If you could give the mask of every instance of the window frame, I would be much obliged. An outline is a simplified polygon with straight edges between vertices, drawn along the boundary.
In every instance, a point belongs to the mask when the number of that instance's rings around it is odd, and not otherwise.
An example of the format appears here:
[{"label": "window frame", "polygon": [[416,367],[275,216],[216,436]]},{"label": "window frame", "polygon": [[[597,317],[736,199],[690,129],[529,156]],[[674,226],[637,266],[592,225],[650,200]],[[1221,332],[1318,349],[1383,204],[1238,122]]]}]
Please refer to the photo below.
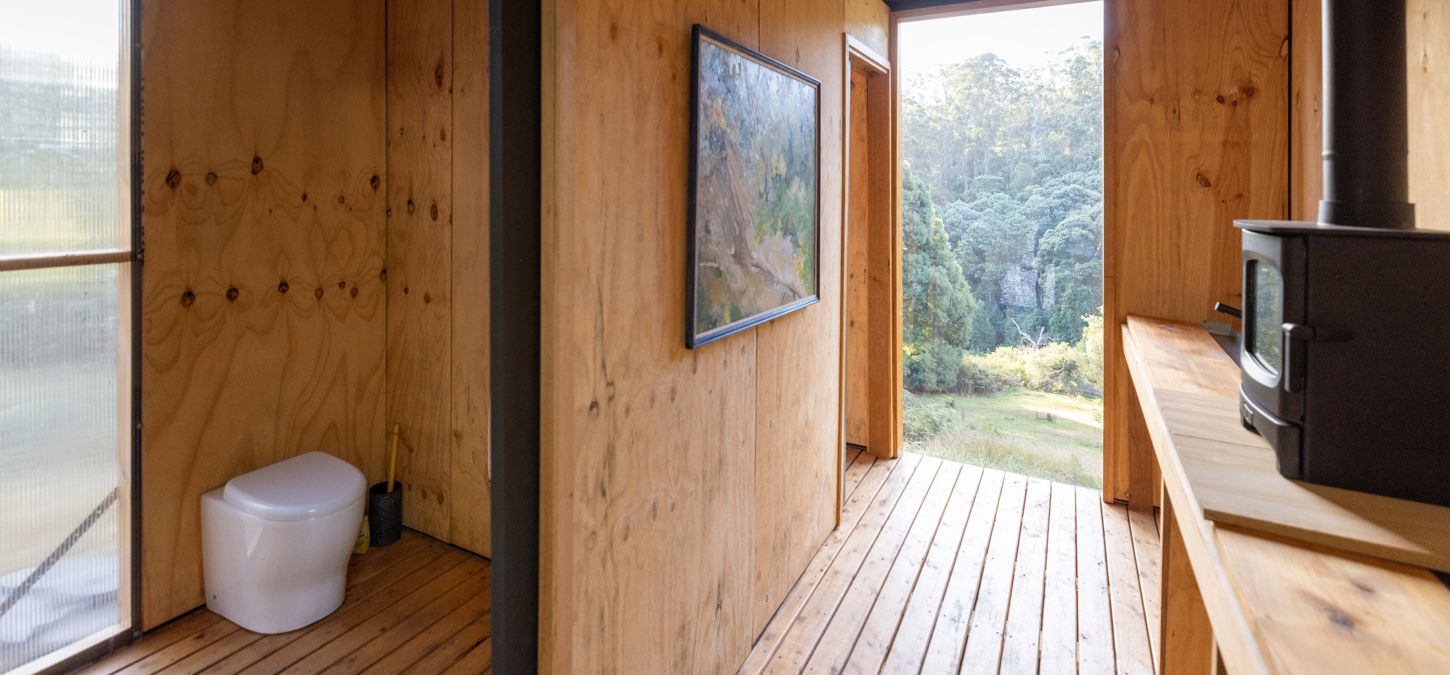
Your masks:
[{"label": "window frame", "polygon": [[117,0],[116,9],[121,14],[118,62],[117,142],[118,240],[124,243],[122,247],[30,254],[0,255],[0,274],[31,270],[111,265],[117,268],[117,319],[127,322],[118,332],[117,367],[118,512],[117,516],[118,562],[118,628],[97,633],[22,666],[22,672],[64,672],[132,642],[140,634],[141,618],[141,464],[141,302],[143,263],[141,121],[141,0]]}]

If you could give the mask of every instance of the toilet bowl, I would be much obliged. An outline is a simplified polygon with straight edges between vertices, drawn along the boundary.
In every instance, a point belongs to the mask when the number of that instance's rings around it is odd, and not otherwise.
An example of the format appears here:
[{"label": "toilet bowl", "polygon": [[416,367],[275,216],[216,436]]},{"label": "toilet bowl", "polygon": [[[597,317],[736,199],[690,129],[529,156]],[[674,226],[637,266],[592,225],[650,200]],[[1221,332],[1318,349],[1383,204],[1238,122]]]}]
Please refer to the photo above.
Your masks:
[{"label": "toilet bowl", "polygon": [[343,602],[348,564],[364,509],[365,479],[360,471],[348,463],[324,453],[310,452],[233,478],[225,487],[203,494],[201,506],[204,584],[208,609],[255,633],[279,633],[301,628],[330,614]]}]

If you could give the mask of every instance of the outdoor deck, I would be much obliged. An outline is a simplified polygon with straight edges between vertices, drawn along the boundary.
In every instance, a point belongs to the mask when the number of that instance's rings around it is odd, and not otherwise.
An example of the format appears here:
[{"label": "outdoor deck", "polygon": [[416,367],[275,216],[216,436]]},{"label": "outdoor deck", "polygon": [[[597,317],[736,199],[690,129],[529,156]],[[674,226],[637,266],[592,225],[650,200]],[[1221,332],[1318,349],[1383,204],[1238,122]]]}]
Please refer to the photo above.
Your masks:
[{"label": "outdoor deck", "polygon": [[484,673],[490,669],[490,566],[489,561],[407,529],[401,539],[388,547],[376,548],[352,560],[345,600],[339,609],[318,623],[290,633],[265,635],[249,632],[205,609],[196,610],[144,636],[140,640],[81,670],[85,673],[360,673]]},{"label": "outdoor deck", "polygon": [[1153,673],[1158,621],[1158,533],[1152,516],[1104,503],[1099,491],[909,454],[890,462],[862,454],[852,457],[846,475],[847,500],[839,529],[830,535],[766,627],[740,672],[1037,673]]}]

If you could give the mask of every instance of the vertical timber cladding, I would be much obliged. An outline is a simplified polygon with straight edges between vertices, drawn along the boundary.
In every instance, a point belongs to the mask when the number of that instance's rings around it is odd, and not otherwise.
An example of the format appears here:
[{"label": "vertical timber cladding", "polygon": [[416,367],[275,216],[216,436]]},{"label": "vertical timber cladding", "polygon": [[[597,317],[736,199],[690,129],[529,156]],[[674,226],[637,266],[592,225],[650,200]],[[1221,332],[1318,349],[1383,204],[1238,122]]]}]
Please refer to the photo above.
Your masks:
[{"label": "vertical timber cladding", "polygon": [[[848,0],[553,0],[545,4],[541,547],[541,669],[550,672],[730,672],[745,658],[754,640],[835,521],[837,472],[841,449],[840,380],[843,79],[842,35]],[[683,348],[691,59],[690,26],[703,24],[821,79],[821,303],[695,351]]]},{"label": "vertical timber cladding", "polygon": [[488,401],[487,128],[487,3],[450,0],[387,3],[387,389],[386,426],[400,425],[399,476],[404,486],[404,524],[479,554],[489,555]]},{"label": "vertical timber cladding", "polygon": [[871,205],[868,106],[869,75],[861,69],[851,68],[848,107],[850,118],[847,142],[850,146],[846,213],[847,243],[846,266],[847,285],[846,298],[847,326],[845,438],[848,443],[870,448],[871,418],[869,405],[870,381],[870,355],[869,344],[872,303],[869,295],[870,209]]},{"label": "vertical timber cladding", "polygon": [[1119,326],[1127,314],[1134,313],[1192,322],[1222,318],[1211,311],[1215,301],[1241,306],[1239,271],[1240,239],[1232,224],[1238,218],[1283,219],[1289,214],[1289,0],[1211,0],[1191,3],[1150,0],[1108,0],[1105,13],[1105,363],[1106,393],[1104,496],[1147,508],[1156,494],[1151,447],[1131,429],[1131,416],[1139,415],[1124,361]]},{"label": "vertical timber cladding", "polygon": [[239,474],[310,450],[337,455],[376,477],[382,466],[384,369],[384,157],[384,10],[382,1],[323,0],[301,3],[280,0],[150,1],[143,3],[144,242],[146,257],[142,305],[143,529],[142,628],[150,629],[203,603],[199,497]]},{"label": "vertical timber cladding", "polygon": [[[1406,0],[1410,153],[1409,157],[1410,201],[1416,204],[1418,228],[1450,230],[1450,164],[1443,160],[1450,152],[1450,127],[1446,111],[1450,106],[1450,6],[1442,0]],[[1291,131],[1294,137],[1292,181],[1294,219],[1315,220],[1322,189],[1321,151],[1322,147],[1322,29],[1320,0],[1293,0],[1292,43],[1294,104]]]}]

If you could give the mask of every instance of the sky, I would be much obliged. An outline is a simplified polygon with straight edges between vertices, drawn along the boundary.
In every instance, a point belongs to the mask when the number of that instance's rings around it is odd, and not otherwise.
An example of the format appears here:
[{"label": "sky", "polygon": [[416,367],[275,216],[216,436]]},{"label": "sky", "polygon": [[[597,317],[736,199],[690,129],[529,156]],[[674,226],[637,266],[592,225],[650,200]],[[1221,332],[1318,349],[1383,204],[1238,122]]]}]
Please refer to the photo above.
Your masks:
[{"label": "sky", "polygon": [[1045,65],[1060,51],[1084,36],[1102,40],[1102,2],[1094,1],[1037,8],[984,12],[954,17],[905,22],[900,25],[898,39],[899,66],[906,76],[932,71],[943,65],[959,62],[969,57],[993,52],[1014,66],[1028,68]]},{"label": "sky", "polygon": [[0,0],[0,45],[23,51],[48,53],[71,60],[99,62],[115,62],[119,57],[119,20],[123,5],[117,0]]}]

